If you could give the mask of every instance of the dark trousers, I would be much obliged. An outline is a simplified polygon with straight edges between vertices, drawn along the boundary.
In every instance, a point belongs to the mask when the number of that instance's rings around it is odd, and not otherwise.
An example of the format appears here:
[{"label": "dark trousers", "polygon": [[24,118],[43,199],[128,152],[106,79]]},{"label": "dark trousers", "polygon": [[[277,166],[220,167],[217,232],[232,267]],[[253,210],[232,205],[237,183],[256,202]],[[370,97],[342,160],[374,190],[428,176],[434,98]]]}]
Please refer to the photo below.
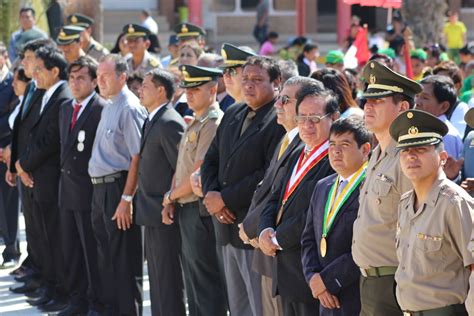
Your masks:
[{"label": "dark trousers", "polygon": [[97,245],[98,264],[100,276],[100,292],[99,297],[102,303],[106,304],[108,315],[141,315],[142,309],[143,258],[142,250],[141,231],[139,226],[132,224],[131,228],[125,231],[118,229],[116,222],[111,220],[121,199],[126,179],[126,174],[112,183],[94,185],[92,208],[92,225]]},{"label": "dark trousers", "polygon": [[96,311],[99,279],[97,255],[97,246],[92,229],[91,214],[91,210],[77,210],[61,209],[60,214],[63,252],[65,261],[65,286],[69,294],[71,304],[77,306],[81,306],[86,309],[90,308]]},{"label": "dark trousers", "polygon": [[361,276],[360,281],[361,309],[360,315],[367,316],[376,316],[381,315],[392,316],[399,316],[403,314],[397,302],[395,292],[396,284],[393,276],[373,277],[365,277]]},{"label": "dark trousers", "polygon": [[152,315],[158,316],[177,315],[175,316],[185,315],[184,287],[183,282],[180,258],[180,247],[181,245],[178,224],[176,221],[174,224],[164,227],[145,227],[145,254],[147,261],[150,285],[150,294]]},{"label": "dark trousers", "polygon": [[315,316],[319,315],[319,301],[315,300],[312,303],[296,302],[288,299],[283,296],[281,298],[283,308],[283,312],[284,316]]},{"label": "dark trousers", "polygon": [[5,248],[2,254],[4,260],[18,259],[20,255],[19,249],[18,234],[19,201],[18,192],[17,188],[9,186],[4,179],[7,168],[5,164],[1,163],[0,166],[0,219],[2,223],[0,223],[1,227],[2,236],[5,244]]},{"label": "dark trousers", "polygon": [[218,268],[218,264],[215,235],[211,217],[201,217],[199,213],[199,202],[193,202],[176,206],[176,211],[179,218],[179,225],[182,242],[182,260],[185,279],[188,302],[193,302],[193,304],[189,303],[189,316],[198,316],[213,315],[218,316],[227,314],[225,290]]},{"label": "dark trousers", "polygon": [[33,217],[34,229],[38,232],[41,257],[41,272],[46,283],[46,295],[52,298],[60,299],[65,298],[64,283],[64,266],[61,241],[61,235],[59,215],[59,210],[57,202],[42,202],[33,200]]}]

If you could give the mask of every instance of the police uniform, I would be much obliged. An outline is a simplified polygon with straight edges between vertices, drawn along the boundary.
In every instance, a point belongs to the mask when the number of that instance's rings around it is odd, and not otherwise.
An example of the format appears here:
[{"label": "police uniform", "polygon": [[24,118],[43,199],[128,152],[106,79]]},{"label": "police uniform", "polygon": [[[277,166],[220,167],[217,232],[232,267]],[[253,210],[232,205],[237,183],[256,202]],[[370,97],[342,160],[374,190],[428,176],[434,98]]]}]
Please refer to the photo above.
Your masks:
[{"label": "police uniform", "polygon": [[[89,44],[84,50],[87,55],[93,58],[98,62],[104,56],[110,53],[105,47],[98,42],[94,40],[91,35],[90,39]],[[75,13],[67,16],[67,23],[71,25],[82,27],[86,29],[90,28],[94,23],[94,19],[82,14]]]},{"label": "police uniform", "polygon": [[[441,173],[433,184],[425,201],[419,208],[415,210],[416,194],[415,190],[411,190],[402,195],[398,210],[399,214],[396,236],[396,248],[399,264],[395,277],[397,284],[396,296],[405,315],[445,315],[468,315],[463,305],[467,295],[470,265],[474,263],[474,254],[467,248],[473,227],[474,201],[464,190]],[[429,145],[435,145],[442,142],[442,137],[448,133],[448,126],[430,114],[417,110],[410,110],[400,114],[391,125],[390,134],[398,143],[397,148],[406,148]],[[435,175],[439,170],[432,170]]]},{"label": "police uniform", "polygon": [[[195,315],[226,315],[225,296],[225,290],[219,274],[216,247],[215,233],[210,215],[202,204],[198,196],[191,194],[176,199],[176,211],[179,218],[182,247],[182,263],[183,267],[190,314]],[[186,130],[180,142],[175,177],[175,186],[180,186],[184,182],[189,181],[191,173],[195,171],[195,162],[202,161],[215,135],[218,126],[223,116],[223,112],[219,108],[218,103],[214,101],[200,117],[195,117]],[[218,69],[185,65],[180,68],[183,74],[183,79],[179,86],[185,89],[199,86],[215,80],[223,73]]]},{"label": "police uniform", "polygon": [[[69,25],[67,25],[62,27],[60,31],[56,40],[56,42],[59,46],[63,46],[68,45],[74,42],[79,42],[80,40],[80,35],[84,30],[84,28],[79,26]],[[77,57],[78,58],[86,54],[84,52],[80,47],[79,50]]]},{"label": "police uniform", "polygon": [[[382,153],[380,146],[375,148],[368,164],[365,183],[361,186],[359,213],[353,227],[352,256],[355,262],[361,270],[361,315],[402,315],[401,310],[397,304],[394,292],[394,276],[398,262],[395,249],[395,237],[397,218],[397,210],[401,195],[412,188],[410,183],[400,170],[399,157],[395,142],[393,140]],[[372,61],[366,65],[363,71],[363,77],[369,84],[363,95],[364,98],[382,98],[391,96],[395,93],[401,93],[411,98],[421,91],[421,86],[415,82],[394,72],[376,61]]]},{"label": "police uniform", "polygon": [[[129,75],[138,74],[143,76],[151,70],[157,68],[162,68],[160,61],[156,57],[152,56],[149,52],[145,50],[143,58],[139,65],[133,65],[133,56],[131,56],[127,59],[127,63],[129,68]],[[128,24],[123,27],[123,32],[127,38],[141,38],[147,39],[151,32],[145,27],[135,24]]]}]

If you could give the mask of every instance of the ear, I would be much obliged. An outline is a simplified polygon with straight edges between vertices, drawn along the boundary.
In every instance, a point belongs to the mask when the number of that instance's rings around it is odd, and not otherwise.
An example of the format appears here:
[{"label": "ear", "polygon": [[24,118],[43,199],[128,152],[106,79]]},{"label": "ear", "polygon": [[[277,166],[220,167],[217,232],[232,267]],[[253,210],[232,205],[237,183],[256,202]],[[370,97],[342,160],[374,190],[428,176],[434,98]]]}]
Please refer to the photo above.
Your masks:
[{"label": "ear", "polygon": [[148,40],[145,40],[144,44],[145,44],[146,49],[148,49],[149,48],[151,44],[150,40],[146,39]]},{"label": "ear", "polygon": [[53,67],[51,71],[52,71],[54,77],[59,77],[60,71],[58,67]]},{"label": "ear", "polygon": [[449,102],[447,101],[443,101],[440,105],[440,110],[442,114],[446,113],[449,110],[450,106]]},{"label": "ear", "polygon": [[446,162],[449,156],[447,152],[445,151],[443,151],[439,153],[440,160],[442,165],[444,165]]},{"label": "ear", "polygon": [[334,112],[332,115],[331,113],[331,117],[332,121],[335,121],[340,118],[340,113],[341,112],[338,111]]},{"label": "ear", "polygon": [[400,104],[400,112],[405,112],[403,111],[409,110],[410,106],[408,102],[409,101],[401,101]]},{"label": "ear", "polygon": [[365,158],[368,158],[371,150],[371,144],[368,142],[366,143],[361,146],[362,152]]},{"label": "ear", "polygon": [[276,79],[272,82],[272,84],[275,92],[276,91],[280,91],[281,83],[281,79],[280,77]]}]

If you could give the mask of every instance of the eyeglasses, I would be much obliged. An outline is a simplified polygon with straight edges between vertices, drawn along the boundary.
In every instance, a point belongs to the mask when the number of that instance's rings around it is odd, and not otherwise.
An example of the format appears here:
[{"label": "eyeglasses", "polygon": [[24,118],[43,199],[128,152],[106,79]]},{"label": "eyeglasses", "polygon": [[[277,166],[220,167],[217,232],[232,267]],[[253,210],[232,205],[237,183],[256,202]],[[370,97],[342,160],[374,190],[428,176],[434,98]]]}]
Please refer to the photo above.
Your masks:
[{"label": "eyeglasses", "polygon": [[234,68],[227,68],[223,70],[223,74],[226,75],[228,75],[232,77],[236,75],[237,75],[237,70]]},{"label": "eyeglasses", "polygon": [[283,104],[281,105],[285,105],[287,104],[291,101],[293,100],[296,101],[296,99],[295,98],[291,98],[287,95],[279,95],[276,99],[276,101],[279,101]]},{"label": "eyeglasses", "polygon": [[299,124],[303,124],[308,121],[309,121],[313,124],[317,124],[321,122],[322,119],[330,115],[332,113],[328,113],[323,116],[310,116],[312,115],[305,116],[307,115],[303,116],[298,115],[295,117],[295,121]]}]

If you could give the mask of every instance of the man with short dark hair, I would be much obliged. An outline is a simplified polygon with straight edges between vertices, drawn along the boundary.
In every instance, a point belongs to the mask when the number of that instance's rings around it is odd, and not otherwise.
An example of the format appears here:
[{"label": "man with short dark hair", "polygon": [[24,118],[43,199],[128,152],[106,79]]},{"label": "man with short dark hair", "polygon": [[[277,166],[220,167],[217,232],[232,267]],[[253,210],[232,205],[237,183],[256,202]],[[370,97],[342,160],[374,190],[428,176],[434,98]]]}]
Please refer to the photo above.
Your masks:
[{"label": "man with short dark hair", "polygon": [[170,189],[176,167],[178,152],[178,146],[184,131],[186,124],[170,103],[174,90],[174,77],[165,70],[155,69],[146,74],[140,90],[140,102],[148,110],[148,117],[143,127],[140,151],[140,160],[138,170],[138,189],[136,197],[136,224],[144,226],[145,242],[145,252],[147,260],[150,285],[151,310],[153,315],[168,315],[185,316],[185,311],[182,272],[180,261],[181,250],[180,245],[179,224],[171,225],[165,225],[162,215],[162,204],[167,198],[166,192]]},{"label": "man with short dark hair", "polygon": [[87,173],[88,165],[97,128],[105,102],[95,91],[97,84],[97,62],[89,56],[83,56],[68,65],[69,75],[68,82],[74,99],[68,101],[62,105],[59,116],[61,149],[61,173],[59,185],[59,199],[62,247],[66,262],[64,274],[65,286],[69,295],[69,304],[66,310],[58,314],[61,316],[70,316],[95,310],[99,295],[99,278],[97,256],[97,247],[92,228],[91,209],[93,186]]},{"label": "man with short dark hair", "polygon": [[93,186],[92,213],[92,225],[97,244],[100,279],[101,285],[100,289],[101,300],[106,306],[106,312],[112,315],[122,314],[139,315],[142,311],[142,244],[140,227],[135,223],[137,214],[133,211],[132,204],[137,186],[138,164],[139,162],[141,131],[146,115],[145,109],[140,105],[139,100],[126,86],[126,82],[128,67],[126,61],[120,56],[112,54],[102,58],[97,70],[98,84],[102,96],[108,100],[107,104],[103,110],[95,138],[88,170]]},{"label": "man with short dark hair", "polygon": [[65,57],[69,64],[70,64],[76,60],[80,57],[86,55],[81,46],[80,39],[80,35],[84,30],[83,28],[78,26],[69,25],[62,27],[56,40],[59,48],[63,53]]},{"label": "man with short dark hair", "polygon": [[222,254],[228,293],[230,313],[238,315],[261,315],[261,277],[251,269],[253,251],[251,245],[245,245],[239,238],[238,225],[246,216],[254,190],[262,178],[278,143],[284,132],[283,128],[277,125],[273,106],[280,83],[280,72],[276,61],[265,57],[250,57],[243,66],[242,81],[245,103],[238,103],[229,108],[217,130],[216,136],[211,144],[201,167],[204,204],[211,215],[215,216],[215,227],[219,249]]},{"label": "man with short dark hair", "polygon": [[72,96],[67,84],[67,61],[59,50],[42,47],[35,52],[36,57],[34,75],[38,88],[45,90],[41,102],[35,110],[39,110],[39,116],[33,124],[30,130],[26,149],[20,157],[16,160],[15,167],[23,185],[32,189],[33,205],[33,221],[38,233],[41,257],[41,270],[45,280],[45,290],[43,296],[32,302],[44,312],[52,312],[60,310],[66,307],[66,294],[64,290],[63,277],[64,266],[63,255],[61,247],[60,220],[58,204],[58,195],[60,171],[59,167],[60,159],[59,114],[61,104],[71,98]]}]

